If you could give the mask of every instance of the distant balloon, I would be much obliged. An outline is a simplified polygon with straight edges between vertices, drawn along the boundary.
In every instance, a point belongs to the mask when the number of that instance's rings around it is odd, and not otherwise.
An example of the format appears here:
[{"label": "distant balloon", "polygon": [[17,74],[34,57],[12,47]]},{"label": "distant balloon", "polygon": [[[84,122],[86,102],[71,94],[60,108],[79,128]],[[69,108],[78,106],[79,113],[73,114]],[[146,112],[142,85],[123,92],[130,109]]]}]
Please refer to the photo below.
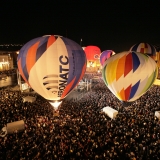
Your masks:
[{"label": "distant balloon", "polygon": [[23,46],[20,51],[18,57],[18,68],[21,75],[26,82],[39,94],[46,99],[50,101],[60,101],[66,97],[76,86],[82,78],[85,72],[86,68],[86,56],[81,46],[75,42],[67,38],[56,36],[50,35],[52,36],[45,36],[36,38],[30,41]]},{"label": "distant balloon", "polygon": [[119,53],[113,56],[106,60],[103,66],[102,73],[103,79],[106,85],[110,90],[120,101],[125,102],[132,102],[136,100],[142,96],[142,95],[148,91],[148,90],[152,85],[157,77],[158,69],[156,64],[154,60],[148,56],[144,54],[128,51],[129,52],[125,52]]},{"label": "distant balloon", "polygon": [[84,49],[86,56],[87,60],[90,61],[94,61],[98,59],[99,59],[101,52],[100,48],[96,46],[88,46],[84,48]]},{"label": "distant balloon", "polygon": [[130,51],[134,51],[140,53],[146,54],[151,57],[155,60],[156,56],[156,50],[154,46],[150,44],[146,43],[138,43],[134,45],[130,48]]},{"label": "distant balloon", "polygon": [[104,62],[113,55],[115,55],[115,52],[111,50],[106,50],[102,52],[100,56],[100,62],[103,67]]}]

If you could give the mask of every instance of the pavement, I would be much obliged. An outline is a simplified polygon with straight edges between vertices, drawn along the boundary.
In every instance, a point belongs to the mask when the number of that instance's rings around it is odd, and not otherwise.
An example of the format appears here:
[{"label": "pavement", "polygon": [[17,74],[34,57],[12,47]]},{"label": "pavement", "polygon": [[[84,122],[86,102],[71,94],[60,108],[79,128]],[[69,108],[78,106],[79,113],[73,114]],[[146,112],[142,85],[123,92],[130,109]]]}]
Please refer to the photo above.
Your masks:
[{"label": "pavement", "polygon": [[75,90],[72,91],[65,99],[69,101],[75,101],[76,99],[76,101],[80,99],[84,96],[84,92],[80,92],[75,89]]}]

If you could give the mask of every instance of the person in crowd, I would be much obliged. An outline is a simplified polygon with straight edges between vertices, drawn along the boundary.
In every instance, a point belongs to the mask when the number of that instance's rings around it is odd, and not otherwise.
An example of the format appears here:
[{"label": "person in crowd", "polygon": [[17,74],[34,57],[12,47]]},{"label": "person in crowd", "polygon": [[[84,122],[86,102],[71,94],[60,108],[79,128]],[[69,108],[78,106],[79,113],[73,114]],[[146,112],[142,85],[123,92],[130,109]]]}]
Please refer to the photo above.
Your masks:
[{"label": "person in crowd", "polygon": [[[44,98],[35,93],[34,94],[28,93],[22,93],[19,91],[14,91],[2,88],[0,91],[0,128],[4,127],[8,123],[20,120],[24,120],[25,124],[25,130],[21,132],[16,131],[12,134],[8,134],[4,137],[0,137],[0,160],[31,160],[93,160],[160,160],[160,121],[155,116],[155,111],[160,110],[160,100],[159,96],[160,92],[160,87],[153,85],[149,91],[136,101],[132,103],[129,107],[123,107],[121,103],[107,88],[104,83],[100,78],[98,82],[92,85],[92,89],[88,91],[84,91],[84,95],[82,98],[75,101],[65,99],[59,109],[59,116],[54,116],[54,109]],[[119,111],[118,114],[114,120],[109,118],[101,109],[106,106],[109,106]],[[23,102],[23,98],[28,95],[34,96],[36,97],[36,101],[32,103],[28,102]],[[93,75],[88,74],[83,78],[88,80],[92,79]]]}]

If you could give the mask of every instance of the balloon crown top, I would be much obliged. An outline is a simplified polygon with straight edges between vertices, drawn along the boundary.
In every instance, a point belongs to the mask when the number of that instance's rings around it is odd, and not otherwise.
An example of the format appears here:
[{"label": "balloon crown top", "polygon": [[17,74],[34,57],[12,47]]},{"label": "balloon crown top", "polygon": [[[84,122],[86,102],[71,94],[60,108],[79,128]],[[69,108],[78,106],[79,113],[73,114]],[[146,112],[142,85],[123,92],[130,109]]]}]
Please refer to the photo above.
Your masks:
[{"label": "balloon crown top", "polygon": [[[59,35],[54,35],[52,36],[59,37],[64,37]],[[51,36],[53,35],[43,35],[45,36],[41,36],[44,37]]]}]

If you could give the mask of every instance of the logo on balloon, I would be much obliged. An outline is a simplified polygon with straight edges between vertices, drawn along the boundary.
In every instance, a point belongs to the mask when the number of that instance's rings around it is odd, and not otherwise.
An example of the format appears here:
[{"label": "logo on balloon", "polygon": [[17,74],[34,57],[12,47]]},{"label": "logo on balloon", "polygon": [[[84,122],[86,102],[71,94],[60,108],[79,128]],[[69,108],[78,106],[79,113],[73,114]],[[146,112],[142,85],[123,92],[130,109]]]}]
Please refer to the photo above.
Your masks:
[{"label": "logo on balloon", "polygon": [[58,90],[57,83],[58,85],[58,75],[54,74],[50,75],[46,75],[44,78],[43,76],[43,84],[47,90],[49,90],[54,94],[56,94]]},{"label": "logo on balloon", "polygon": [[62,97],[61,96],[67,84],[68,76],[69,72],[69,68],[64,67],[69,64],[69,60],[67,56],[60,56],[59,59],[59,61],[61,65],[59,67],[60,70],[58,71],[60,72],[59,77],[60,78],[59,83],[60,81],[59,86],[58,97]]},{"label": "logo on balloon", "polygon": [[99,55],[97,54],[93,56],[95,57],[93,58],[98,59],[99,57]]},{"label": "logo on balloon", "polygon": [[69,72],[69,68],[64,67],[67,65],[68,65],[69,61],[67,56],[60,56],[59,59],[60,64],[59,67],[59,73],[60,73],[59,75],[55,74],[47,75],[43,78],[43,84],[47,90],[49,90],[54,94],[58,94],[58,97],[62,97],[61,96],[67,84],[67,81]]}]

